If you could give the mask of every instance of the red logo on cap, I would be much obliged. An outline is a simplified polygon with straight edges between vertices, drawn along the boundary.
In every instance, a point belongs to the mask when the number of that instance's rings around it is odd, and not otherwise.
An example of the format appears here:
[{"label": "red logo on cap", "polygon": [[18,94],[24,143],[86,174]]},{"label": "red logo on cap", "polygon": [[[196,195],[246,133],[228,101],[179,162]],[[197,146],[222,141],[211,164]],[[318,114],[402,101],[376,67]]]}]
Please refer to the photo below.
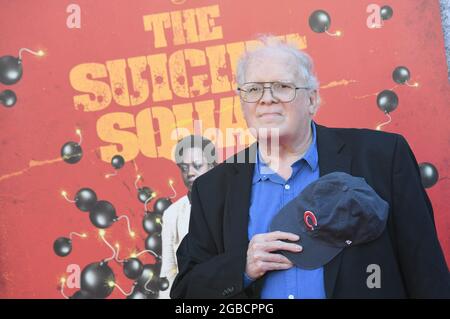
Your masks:
[{"label": "red logo on cap", "polygon": [[317,219],[313,212],[309,211],[305,211],[304,214],[304,222],[307,227],[312,231],[313,231],[315,226],[316,228],[318,224],[317,222]]}]

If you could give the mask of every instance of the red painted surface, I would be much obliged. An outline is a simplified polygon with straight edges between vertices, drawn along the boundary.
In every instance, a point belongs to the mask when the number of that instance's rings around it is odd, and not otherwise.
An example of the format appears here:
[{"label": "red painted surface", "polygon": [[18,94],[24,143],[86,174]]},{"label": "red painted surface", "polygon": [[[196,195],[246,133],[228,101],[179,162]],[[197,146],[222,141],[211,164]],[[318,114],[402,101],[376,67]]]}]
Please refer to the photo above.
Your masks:
[{"label": "red painted surface", "polygon": [[[395,66],[404,65],[410,69],[413,82],[420,82],[418,89],[400,85],[394,89],[400,100],[399,106],[392,114],[393,122],[383,129],[405,135],[419,162],[431,162],[436,166],[442,179],[433,187],[427,190],[433,204],[438,233],[446,258],[450,262],[450,190],[449,186],[450,94],[438,1],[401,0],[382,2],[393,7],[394,15],[381,29],[371,30],[366,25],[366,6],[375,1],[303,1],[289,0],[267,1],[189,1],[179,6],[167,1],[77,0],[81,8],[82,29],[67,29],[66,24],[66,7],[74,1],[4,1],[0,2],[0,55],[16,55],[20,47],[41,48],[48,54],[42,58],[24,54],[24,74],[20,82],[10,87],[18,96],[18,103],[11,109],[0,108],[0,140],[2,153],[0,163],[0,298],[60,298],[59,279],[69,264],[85,265],[109,256],[111,251],[98,238],[97,231],[90,223],[88,216],[59,196],[62,188],[72,196],[82,187],[92,187],[100,198],[111,201],[119,213],[127,212],[138,235],[134,241],[127,236],[125,221],[120,221],[107,230],[106,238],[121,245],[121,258],[132,249],[143,250],[145,234],[141,226],[143,206],[137,199],[133,184],[136,172],[132,162],[127,162],[116,177],[106,180],[103,175],[112,171],[111,166],[99,159],[96,149],[105,144],[97,136],[96,123],[101,114],[125,110],[113,102],[107,109],[97,112],[86,113],[73,107],[73,96],[79,94],[70,85],[69,72],[75,65],[165,52],[169,53],[180,48],[203,48],[213,45],[254,39],[258,33],[286,34],[298,33],[307,37],[307,51],[314,58],[321,85],[343,80],[354,81],[347,85],[321,89],[323,104],[316,119],[318,123],[329,126],[374,128],[386,118],[376,105],[376,93],[396,86],[391,76]],[[147,14],[199,7],[219,3],[221,16],[215,22],[222,26],[224,39],[156,50],[152,45],[151,33],[144,31],[142,17]],[[163,196],[169,196],[171,192],[167,182],[171,177],[178,192],[177,199],[186,192],[176,166],[167,159],[151,159],[140,154],[135,161],[144,178],[142,185],[147,185]],[[30,162],[58,159],[61,145],[68,141],[78,139],[74,132],[75,127],[82,127],[84,156],[78,164],[70,165],[61,161],[29,168]],[[316,9],[325,9],[332,18],[331,31],[341,29],[344,36],[337,38],[312,32],[308,24],[308,16]],[[65,258],[57,257],[53,251],[53,241],[60,236],[67,236],[70,231],[88,232],[89,237],[85,239],[74,238],[73,252]],[[120,285],[127,291],[133,282],[125,278],[118,264],[111,263]],[[150,100],[144,104],[128,108],[126,112],[134,114],[152,105]],[[175,99],[158,105],[167,107],[187,100]],[[111,297],[123,298],[116,288]],[[209,94],[200,99],[219,97]],[[153,262],[152,257],[145,257],[146,262]],[[76,290],[66,289],[69,295]]]}]

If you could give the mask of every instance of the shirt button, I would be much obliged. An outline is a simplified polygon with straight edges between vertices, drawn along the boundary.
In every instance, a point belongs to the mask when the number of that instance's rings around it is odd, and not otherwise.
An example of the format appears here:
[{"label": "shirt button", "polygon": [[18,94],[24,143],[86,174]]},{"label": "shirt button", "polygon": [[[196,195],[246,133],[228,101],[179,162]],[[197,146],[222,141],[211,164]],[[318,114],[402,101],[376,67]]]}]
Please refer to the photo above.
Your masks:
[{"label": "shirt button", "polygon": [[288,184],[286,184],[285,187],[286,190],[289,190],[290,189],[290,185]]},{"label": "shirt button", "polygon": [[294,299],[294,295],[291,294],[287,297],[290,299]]}]

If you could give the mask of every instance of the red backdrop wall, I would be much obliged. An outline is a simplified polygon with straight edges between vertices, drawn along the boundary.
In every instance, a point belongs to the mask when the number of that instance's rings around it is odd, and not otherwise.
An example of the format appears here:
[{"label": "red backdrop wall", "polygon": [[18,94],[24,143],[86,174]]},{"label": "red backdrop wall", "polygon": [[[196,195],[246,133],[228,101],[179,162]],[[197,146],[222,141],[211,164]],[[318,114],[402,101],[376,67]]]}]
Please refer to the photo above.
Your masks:
[{"label": "red backdrop wall", "polygon": [[[196,112],[191,112],[192,104],[210,100],[214,112],[203,117],[212,126],[223,128],[233,121],[241,120],[238,108],[233,108],[233,74],[232,59],[228,53],[215,71],[211,73],[212,52],[208,57],[209,48],[220,46],[225,48],[254,39],[257,34],[296,35],[315,62],[323,103],[316,119],[319,124],[340,127],[374,128],[387,118],[377,106],[376,97],[381,90],[391,89],[399,96],[399,107],[391,113],[392,121],[383,130],[402,134],[407,138],[419,162],[431,162],[438,170],[440,178],[437,184],[427,190],[433,204],[437,229],[446,257],[450,261],[449,173],[450,113],[448,106],[450,94],[438,1],[420,0],[372,1],[280,0],[276,1],[200,0],[195,1],[143,0],[12,1],[0,0],[0,56],[16,55],[20,48],[43,49],[45,57],[23,54],[24,77],[16,84],[11,86],[0,85],[0,90],[11,89],[17,94],[17,104],[11,108],[0,108],[0,140],[2,153],[0,163],[0,298],[61,298],[59,278],[67,276],[66,267],[75,264],[82,268],[87,264],[110,256],[111,251],[100,239],[87,214],[79,210],[59,194],[64,189],[71,198],[82,187],[94,188],[98,197],[112,202],[119,215],[126,212],[137,235],[134,239],[128,236],[125,221],[119,221],[105,231],[107,241],[120,244],[122,259],[126,254],[144,249],[145,233],[141,225],[145,207],[137,199],[134,184],[137,172],[144,178],[139,183],[150,187],[160,196],[172,196],[168,181],[173,179],[177,199],[186,193],[177,168],[164,154],[170,149],[163,133],[166,126],[191,127],[192,119],[203,118]],[[139,75],[146,81],[149,97],[140,102],[129,67],[130,59],[161,54],[169,59],[180,50],[187,57],[189,49],[196,49],[193,60],[187,64],[187,80],[192,87],[194,75],[204,75],[198,91],[194,89],[185,97],[171,83],[167,84],[171,94],[162,92],[159,102],[151,79],[158,81],[148,66],[143,66]],[[205,6],[210,14],[206,19],[209,33],[195,38],[195,26],[186,26],[184,44],[173,40],[178,31],[165,29],[166,46],[159,46],[155,30],[145,30],[144,17],[169,12],[174,20],[178,11],[189,10],[201,15]],[[104,109],[87,111],[88,106],[78,101],[77,96],[89,94],[91,101],[103,102],[107,95],[100,97],[76,87],[95,78],[117,95]],[[84,158],[72,166],[61,160],[60,149],[68,141],[78,141],[75,128],[82,129]],[[341,30],[340,37],[313,32],[308,23],[309,14],[320,8],[331,16],[330,34]],[[88,238],[74,238],[72,254],[61,259],[53,251],[53,242],[57,237],[66,236],[73,231],[88,233]],[[366,8],[371,4],[390,5],[395,13],[378,28],[367,27],[371,14]],[[110,84],[113,71],[107,69],[107,62],[121,61],[128,66],[125,70],[129,88]],[[419,83],[418,87],[396,84],[391,73],[398,66],[406,66],[411,72],[411,83]],[[127,162],[114,178],[105,179],[104,174],[114,172],[109,162],[112,153],[123,154]],[[107,71],[104,75],[75,74],[76,80],[70,78],[76,68],[93,62]],[[81,28],[69,28],[66,22],[73,12],[65,10],[73,2],[80,7]],[[132,284],[122,273],[119,265],[111,264],[121,287],[128,291]],[[117,103],[127,89],[130,93],[129,107]],[[117,123],[100,124],[117,112]],[[147,108],[150,115],[140,122],[137,115]],[[214,79],[226,89],[213,93]],[[130,132],[120,141],[114,132]],[[153,256],[145,256],[141,259],[147,263],[154,262]],[[110,297],[124,298],[117,288]],[[169,62],[166,67],[179,68],[179,62]],[[204,22],[196,20],[200,32]],[[67,295],[77,289],[68,287]]]}]

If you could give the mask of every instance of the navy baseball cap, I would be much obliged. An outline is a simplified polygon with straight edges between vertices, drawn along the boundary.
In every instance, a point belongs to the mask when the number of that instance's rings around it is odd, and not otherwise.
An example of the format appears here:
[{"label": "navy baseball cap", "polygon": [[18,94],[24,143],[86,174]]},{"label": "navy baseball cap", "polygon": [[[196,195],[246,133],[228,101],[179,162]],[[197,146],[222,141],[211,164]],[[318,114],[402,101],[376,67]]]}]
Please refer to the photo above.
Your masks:
[{"label": "navy baseball cap", "polygon": [[293,233],[299,235],[300,239],[297,243],[303,247],[302,251],[298,253],[283,251],[279,251],[299,268],[308,269],[318,268],[328,263],[346,247],[367,243],[379,237],[385,229],[389,210],[389,206],[366,182],[363,178],[353,176],[343,172],[334,172],[321,177],[307,186],[300,194],[281,209],[271,222],[270,231],[280,231]]}]

